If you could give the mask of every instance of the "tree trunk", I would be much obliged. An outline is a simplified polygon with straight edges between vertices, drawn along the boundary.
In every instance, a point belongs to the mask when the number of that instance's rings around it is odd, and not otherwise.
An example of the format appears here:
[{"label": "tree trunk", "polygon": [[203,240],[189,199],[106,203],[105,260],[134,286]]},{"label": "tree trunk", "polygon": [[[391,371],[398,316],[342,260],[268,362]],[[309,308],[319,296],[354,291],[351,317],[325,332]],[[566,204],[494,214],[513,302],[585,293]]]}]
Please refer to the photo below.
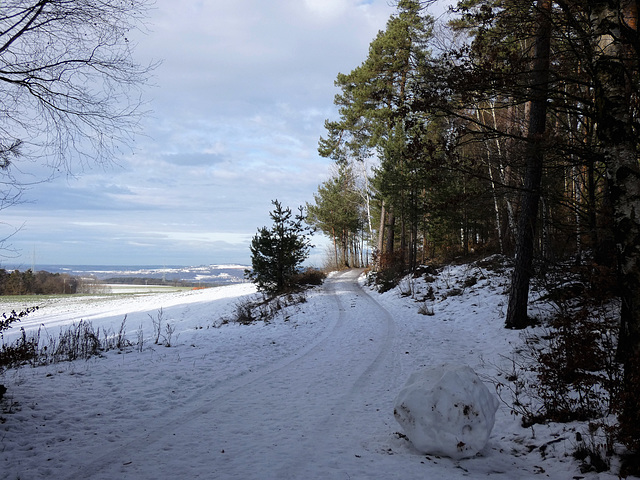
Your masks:
[{"label": "tree trunk", "polygon": [[551,23],[550,18],[551,0],[537,0],[538,16],[538,30],[536,34],[535,57],[533,63],[531,97],[529,113],[529,126],[525,158],[526,167],[524,184],[518,228],[518,237],[515,264],[513,272],[506,321],[506,328],[524,328],[529,324],[527,313],[528,297],[533,261],[535,231],[543,169],[543,148],[547,108]]},{"label": "tree trunk", "polygon": [[[637,13],[634,2],[627,0],[619,0],[615,2],[607,1],[591,1],[595,31],[597,35],[595,88],[596,100],[597,135],[605,162],[611,202],[613,210],[613,231],[618,250],[618,279],[621,302],[621,327],[618,348],[618,358],[624,363],[623,408],[620,419],[624,441],[633,448],[640,449],[640,416],[637,403],[640,399],[636,384],[640,374],[640,174],[629,92],[631,83],[628,61],[637,62],[637,52],[632,52],[630,34],[636,37]],[[631,69],[637,73],[638,67],[636,63]]]},{"label": "tree trunk", "polygon": [[385,225],[386,219],[386,214],[385,203],[383,199],[381,207],[380,223],[379,227],[377,247],[378,253],[378,262],[380,261],[380,257],[384,252]]},{"label": "tree trunk", "polygon": [[[624,62],[625,55],[624,46],[614,40],[610,33],[613,24],[619,21],[619,13],[609,7],[609,2],[593,2],[597,24],[596,29],[600,34],[600,54],[596,63],[596,81],[597,137],[601,145],[606,167],[611,202],[613,210],[613,226],[615,239],[618,249],[619,274],[622,299],[622,329],[619,348],[623,358],[627,358],[631,353],[640,353],[640,219],[638,215],[640,211],[640,171],[633,128],[633,119],[628,107],[631,105],[628,92],[628,72]],[[617,8],[622,9],[622,2],[618,2]]]},{"label": "tree trunk", "polygon": [[[496,231],[499,243],[500,253],[504,255],[504,248],[502,230],[502,225],[498,200],[491,161],[491,151],[488,144],[485,140],[486,150],[488,171],[491,187],[496,223]],[[480,107],[476,109],[478,120],[483,124],[485,124],[484,116],[484,112],[481,112]],[[497,129],[497,121],[496,121],[494,104],[492,102],[491,107],[493,118],[494,128]],[[499,139],[497,137],[495,140],[497,148],[497,155],[499,159],[501,155]]]},{"label": "tree trunk", "polygon": [[394,213],[392,209],[389,209],[387,213],[387,222],[385,236],[385,252],[391,254],[394,252],[395,246],[395,226],[396,218]]},{"label": "tree trunk", "polygon": [[336,269],[340,269],[339,268],[338,250],[335,229],[336,228],[332,227],[332,235],[334,250],[334,254],[335,262],[334,260],[335,267]]},{"label": "tree trunk", "polygon": [[[507,234],[504,238],[506,251],[511,251],[517,237],[516,215],[513,202],[509,195],[506,195],[505,198],[508,227]],[[499,178],[502,185],[511,185],[514,183],[512,179],[512,168],[507,164],[505,164],[506,156],[501,152],[508,151],[508,148],[502,149],[497,138],[496,143],[498,150],[498,161],[499,159],[498,170]],[[518,116],[517,108],[512,105],[509,108],[510,125],[508,129],[508,133],[520,136],[518,124],[522,122],[517,122]],[[497,129],[497,122],[495,116],[495,109],[492,107],[492,115],[494,119],[494,129]]]}]

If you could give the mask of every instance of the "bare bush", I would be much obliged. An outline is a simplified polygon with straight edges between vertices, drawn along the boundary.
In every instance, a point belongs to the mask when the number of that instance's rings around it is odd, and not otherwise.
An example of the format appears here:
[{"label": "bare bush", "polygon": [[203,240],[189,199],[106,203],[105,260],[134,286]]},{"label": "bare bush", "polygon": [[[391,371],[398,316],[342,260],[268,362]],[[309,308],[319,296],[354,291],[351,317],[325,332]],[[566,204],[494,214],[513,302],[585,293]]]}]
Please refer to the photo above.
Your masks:
[{"label": "bare bush", "polygon": [[[306,296],[304,292],[290,293],[273,297],[264,297],[259,300],[253,300],[250,298],[245,299],[237,303],[234,314],[230,321],[244,325],[249,325],[259,321],[267,323],[273,320],[281,311],[290,306],[302,304],[306,302]],[[223,320],[223,324],[228,322]]]},{"label": "bare bush", "polygon": [[419,314],[427,316],[431,316],[435,315],[434,309],[433,306],[429,306],[426,300],[419,306],[418,312]]},{"label": "bare bush", "polygon": [[157,312],[156,317],[154,317],[150,314],[148,314],[152,321],[154,333],[153,335],[154,343],[156,345],[160,343],[160,337],[162,333],[162,325],[164,321],[164,314],[162,306]]},{"label": "bare bush", "polygon": [[154,334],[154,344],[169,347],[172,345],[172,338],[175,331],[175,326],[169,323],[165,316],[162,306],[157,312],[155,317],[149,314],[153,324]]},{"label": "bare bush", "polygon": [[[91,322],[82,320],[69,326],[60,332],[57,338],[46,334],[42,335],[43,330],[39,329],[33,333],[27,334],[25,330],[21,328],[21,336],[11,344],[2,343],[0,350],[0,370],[26,365],[36,366],[81,359],[86,359],[100,355],[111,350],[125,351],[134,345],[126,337],[126,316],[120,326],[118,332],[108,329],[94,328]],[[140,343],[142,338],[138,337]]]}]

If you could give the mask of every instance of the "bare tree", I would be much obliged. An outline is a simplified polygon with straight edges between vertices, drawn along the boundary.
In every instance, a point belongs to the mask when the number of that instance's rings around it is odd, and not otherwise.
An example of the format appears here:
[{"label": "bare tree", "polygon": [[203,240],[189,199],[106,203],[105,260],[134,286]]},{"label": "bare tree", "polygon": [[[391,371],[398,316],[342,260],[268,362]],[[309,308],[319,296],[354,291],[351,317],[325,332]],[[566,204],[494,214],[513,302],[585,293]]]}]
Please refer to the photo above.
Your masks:
[{"label": "bare tree", "polygon": [[39,164],[70,172],[72,166],[109,162],[120,149],[129,145],[141,115],[140,87],[147,82],[152,65],[143,66],[132,61],[132,46],[128,36],[132,30],[140,29],[151,0],[3,0],[0,4],[0,173],[7,184],[13,184],[9,171],[18,159],[36,159]]}]

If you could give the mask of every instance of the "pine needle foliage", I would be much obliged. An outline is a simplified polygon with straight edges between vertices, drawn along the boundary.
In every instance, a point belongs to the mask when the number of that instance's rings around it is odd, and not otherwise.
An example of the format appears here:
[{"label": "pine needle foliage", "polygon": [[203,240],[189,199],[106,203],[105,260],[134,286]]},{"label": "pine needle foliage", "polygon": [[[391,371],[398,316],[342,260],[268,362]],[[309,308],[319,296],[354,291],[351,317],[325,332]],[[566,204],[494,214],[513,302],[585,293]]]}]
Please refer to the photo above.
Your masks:
[{"label": "pine needle foliage", "polygon": [[257,234],[253,237],[250,247],[252,259],[252,270],[245,270],[245,276],[256,284],[259,291],[273,296],[293,290],[297,287],[296,280],[298,271],[304,261],[308,258],[312,245],[309,239],[314,230],[305,223],[304,209],[300,207],[295,215],[290,208],[282,206],[278,200],[271,201],[275,208],[270,214],[273,224],[270,228],[265,226],[259,229]]}]

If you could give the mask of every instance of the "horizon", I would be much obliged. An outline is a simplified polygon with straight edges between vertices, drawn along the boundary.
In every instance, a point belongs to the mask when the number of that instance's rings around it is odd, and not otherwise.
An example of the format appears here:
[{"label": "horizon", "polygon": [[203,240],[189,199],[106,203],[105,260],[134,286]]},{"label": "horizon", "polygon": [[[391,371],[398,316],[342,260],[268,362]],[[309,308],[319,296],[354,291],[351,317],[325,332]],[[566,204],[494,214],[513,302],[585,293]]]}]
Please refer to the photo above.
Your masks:
[{"label": "horizon", "polygon": [[[189,263],[83,263],[79,263],[24,261],[19,262],[7,261],[0,261],[0,269],[15,269],[22,270],[35,269],[36,272],[39,266],[46,267],[68,268],[75,267],[116,267],[139,268],[152,268],[156,269],[167,268],[186,268],[235,266],[246,268],[251,268],[251,260],[249,259],[246,263],[229,261],[230,262],[211,262]],[[316,246],[309,257],[303,264],[303,266],[312,267],[319,267],[324,261],[326,257],[326,252],[319,250],[325,248],[324,244]]]},{"label": "horizon", "polygon": [[131,264],[75,264],[75,265],[64,263],[37,263],[34,265],[5,263],[0,263],[0,269],[25,271],[30,270],[35,272],[42,271],[47,271],[47,268],[52,268],[58,270],[70,270],[91,271],[92,268],[97,271],[118,270],[132,271],[137,270],[165,270],[188,269],[206,268],[229,269],[251,268],[251,264],[231,263],[204,263],[196,265],[173,265],[141,264],[137,265]]},{"label": "horizon", "polygon": [[[35,266],[75,267],[125,267],[132,268],[136,267],[141,268],[153,268],[157,269],[168,268],[187,268],[210,267],[226,267],[230,268],[239,267],[246,267],[251,265],[249,264],[233,263],[212,263],[190,264],[127,264],[78,264],[56,263],[36,263]],[[0,262],[0,268],[13,267],[18,267],[25,264],[21,263],[19,264],[5,263],[4,265]]]}]

